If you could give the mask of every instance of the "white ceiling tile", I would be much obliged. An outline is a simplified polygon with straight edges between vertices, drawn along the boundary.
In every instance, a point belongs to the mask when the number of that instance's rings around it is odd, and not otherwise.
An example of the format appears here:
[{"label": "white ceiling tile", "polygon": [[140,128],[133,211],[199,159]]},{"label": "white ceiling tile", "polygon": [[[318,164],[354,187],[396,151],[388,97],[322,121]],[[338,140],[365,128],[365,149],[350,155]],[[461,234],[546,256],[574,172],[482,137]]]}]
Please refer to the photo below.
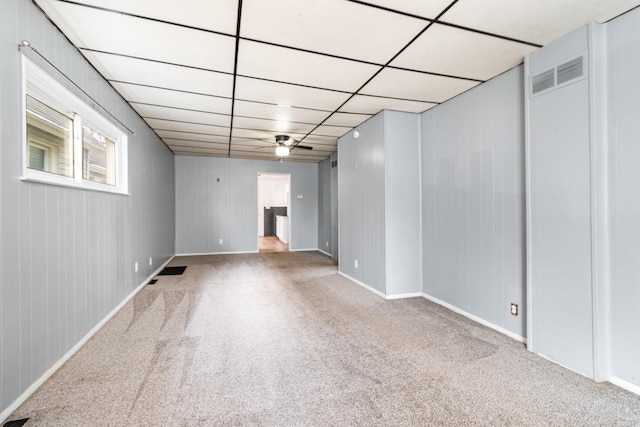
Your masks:
[{"label": "white ceiling tile", "polygon": [[477,82],[459,79],[437,76],[422,73],[386,68],[368,84],[363,88],[362,93],[372,95],[394,97],[430,102],[442,102],[477,85]]},{"label": "white ceiling tile", "polygon": [[314,128],[314,124],[305,124],[282,121],[277,121],[261,119],[234,117],[234,128],[254,129],[265,130],[286,134],[291,133],[302,134],[306,134]]},{"label": "white ceiling tile", "polygon": [[133,17],[61,2],[45,3],[50,6],[46,10],[77,47],[103,51],[144,58],[200,67],[225,72],[233,72],[235,52],[235,38],[231,37]]},{"label": "white ceiling tile", "polygon": [[186,141],[168,138],[163,138],[164,142],[171,147],[189,147],[200,148],[223,149],[228,149],[228,138],[226,138],[224,142],[216,142],[194,141]]},{"label": "white ceiling tile", "polygon": [[418,113],[422,112],[436,105],[435,103],[419,102],[369,96],[356,95],[343,106],[339,111],[362,113],[372,115],[386,109]]},{"label": "white ceiling tile", "polygon": [[618,0],[614,1],[592,0],[477,0],[473,1],[460,1],[443,16],[442,20],[448,22],[533,43],[544,45],[592,21],[604,22],[638,5],[637,0]]},{"label": "white ceiling tile", "polygon": [[222,114],[231,114],[231,99],[187,93],[164,89],[155,88],[115,82],[111,84],[127,101],[189,109]]},{"label": "white ceiling tile", "polygon": [[137,112],[144,118],[168,119],[219,126],[229,126],[231,117],[227,115],[194,111],[185,110],[168,107],[141,104],[137,103],[133,103],[132,105]]},{"label": "white ceiling tile", "polygon": [[233,75],[161,63],[151,61],[89,51],[82,52],[101,73],[107,79],[193,92],[220,96],[231,97],[232,93]]},{"label": "white ceiling tile", "polygon": [[245,0],[243,4],[241,36],[249,38],[263,40],[283,45],[384,64],[415,36],[426,25],[425,21],[342,0],[281,0],[276,2],[260,0]]},{"label": "white ceiling tile", "polygon": [[267,102],[283,105],[293,105],[303,107],[308,107],[327,110],[334,110],[349,97],[349,94],[286,84],[270,82],[266,81],[242,77],[238,77],[236,83],[236,98],[248,100]]},{"label": "white ceiling tile", "polygon": [[[260,140],[268,142],[275,141],[275,136],[282,133],[281,132],[262,130],[246,129],[234,128],[231,135],[235,138],[239,138]],[[306,134],[287,133],[290,137],[298,140],[302,138]]]},{"label": "white ceiling tile", "polygon": [[239,47],[238,74],[243,75],[324,88],[354,92],[378,70],[379,66],[341,59],[264,44],[242,40]]},{"label": "white ceiling tile", "polygon": [[326,148],[322,149],[329,149],[327,147],[337,147],[337,137],[333,137],[321,136],[314,134],[312,134],[304,138],[301,142],[303,144],[309,144],[315,146],[322,146]]},{"label": "white ceiling tile", "polygon": [[160,6],[158,0],[75,0],[76,2],[119,11],[127,13],[190,26],[207,29],[234,35],[236,30],[237,8],[238,0],[218,0],[214,1],[206,0],[182,0],[178,2],[164,1]]},{"label": "white ceiling tile", "polygon": [[212,150],[192,148],[182,148],[180,149],[175,149],[173,150],[176,155],[204,156],[213,157],[224,157],[224,158],[228,157],[228,152],[220,150]]},{"label": "white ceiling tile", "polygon": [[487,80],[521,63],[525,55],[535,50],[532,46],[442,25],[433,25],[395,60],[389,65],[436,73],[483,80]]},{"label": "white ceiling tile", "polygon": [[324,124],[329,125],[343,126],[354,127],[360,124],[368,119],[372,115],[364,114],[358,114],[338,113],[334,113],[329,119],[324,122]]},{"label": "white ceiling tile", "polygon": [[196,141],[217,142],[221,142],[228,141],[229,138],[228,135],[212,135],[196,133],[189,133],[178,131],[156,130],[156,132],[163,140],[168,139],[176,139],[188,141]]},{"label": "white ceiling tile", "polygon": [[188,123],[168,120],[150,119],[145,120],[154,130],[165,130],[195,133],[222,135],[229,133],[229,128],[227,127]]},{"label": "white ceiling tile", "polygon": [[325,119],[330,113],[330,111],[324,111],[305,109],[253,102],[244,101],[236,99],[234,109],[236,116],[240,116],[260,118],[270,119],[284,122],[291,121],[306,123],[318,123]]},{"label": "white ceiling tile", "polygon": [[422,17],[432,19],[438,16],[451,2],[451,0],[431,0],[427,1],[405,0],[367,0],[364,2],[376,5]]},{"label": "white ceiling tile", "polygon": [[352,128],[348,127],[340,127],[332,126],[322,125],[315,129],[313,134],[318,135],[338,137],[343,135],[348,132]]}]

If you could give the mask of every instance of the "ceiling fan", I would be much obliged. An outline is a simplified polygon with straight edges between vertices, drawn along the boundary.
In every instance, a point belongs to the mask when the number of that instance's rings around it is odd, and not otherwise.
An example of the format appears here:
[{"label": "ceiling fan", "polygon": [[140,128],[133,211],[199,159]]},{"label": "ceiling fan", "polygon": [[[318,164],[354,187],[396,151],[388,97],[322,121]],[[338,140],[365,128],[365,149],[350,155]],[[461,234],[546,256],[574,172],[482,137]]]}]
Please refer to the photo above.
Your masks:
[{"label": "ceiling fan", "polygon": [[[285,157],[289,155],[290,151],[296,148],[311,150],[314,148],[310,146],[299,145],[300,141],[294,139],[287,135],[275,135],[275,143],[269,142],[271,144],[274,144],[276,148],[275,154],[280,157]],[[257,149],[268,148],[266,147],[261,147]],[[262,141],[268,142],[264,140]]]}]

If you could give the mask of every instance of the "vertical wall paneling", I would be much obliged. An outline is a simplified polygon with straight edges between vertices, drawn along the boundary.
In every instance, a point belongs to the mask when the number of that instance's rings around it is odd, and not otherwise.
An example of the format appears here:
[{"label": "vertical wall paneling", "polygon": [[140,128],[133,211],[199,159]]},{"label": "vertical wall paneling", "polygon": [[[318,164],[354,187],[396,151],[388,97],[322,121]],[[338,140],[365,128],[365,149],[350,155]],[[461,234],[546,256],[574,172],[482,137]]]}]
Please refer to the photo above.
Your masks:
[{"label": "vertical wall paneling", "polygon": [[[258,248],[258,184],[257,173],[290,174],[291,196],[290,219],[291,235],[290,250],[318,250],[318,164],[237,159],[176,156],[175,186],[176,208],[176,253],[181,254],[246,252],[256,252]],[[218,243],[223,238],[223,244]]]},{"label": "vertical wall paneling", "polygon": [[640,258],[640,198],[637,193],[640,180],[640,145],[637,140],[640,133],[640,106],[638,102],[640,95],[640,33],[640,10],[635,10],[607,24],[607,71],[609,160],[609,184],[610,281],[609,294],[610,317],[609,334],[610,374],[614,382],[640,393],[640,341],[637,336],[640,325],[640,311],[637,306],[640,299],[640,270],[637,263]]},{"label": "vertical wall paneling", "polygon": [[389,111],[384,111],[354,129],[360,134],[357,139],[352,131],[339,139],[338,185],[339,201],[339,268],[342,273],[370,287],[389,298],[421,293],[420,235],[419,128],[419,116],[415,114]]},{"label": "vertical wall paneling", "polygon": [[328,158],[318,164],[318,248],[327,253],[332,254],[332,217],[331,213],[332,209],[331,205],[332,201],[331,168],[331,158]]},{"label": "vertical wall paneling", "polygon": [[[584,27],[529,55],[526,60],[527,116],[528,221],[527,225],[529,248],[528,254],[530,311],[529,316],[529,349],[589,377],[594,377],[594,315],[593,235],[594,215],[591,204],[593,196],[591,116],[592,100],[587,63],[589,59],[589,27]],[[534,76],[574,59],[584,55],[584,75],[571,82],[534,94],[530,83]]]},{"label": "vertical wall paneling", "polygon": [[420,225],[421,219],[420,190],[419,115],[392,111],[384,111],[385,151],[385,211],[386,273],[387,277],[386,292],[387,297],[411,294],[420,294],[422,290],[421,275],[421,244]]},{"label": "vertical wall paneling", "polygon": [[339,268],[342,273],[372,288],[381,294],[386,294],[385,248],[385,167],[384,114],[380,113],[357,127],[360,136],[355,139],[353,131],[338,139],[338,161],[339,235]]},{"label": "vertical wall paneling", "polygon": [[[0,413],[8,408],[36,381],[154,271],[174,254],[174,156],[137,115],[95,71],[29,0],[3,0],[0,22],[0,358]],[[129,136],[129,196],[83,190],[21,181],[23,128],[21,54],[16,47],[21,40],[28,40],[43,55],[137,134]],[[136,260],[141,267],[137,273],[132,269]],[[148,258],[153,257],[153,265],[149,267]],[[51,70],[53,78],[61,79]]]},{"label": "vertical wall paneling", "polygon": [[330,215],[331,227],[331,233],[332,251],[331,249],[332,258],[337,261],[339,256],[338,209],[338,168],[337,164],[338,160],[338,154],[334,153],[330,158],[331,162],[330,181],[330,195],[331,211]]},{"label": "vertical wall paneling", "polygon": [[[518,67],[443,104],[422,113],[420,120],[422,199],[422,245],[423,293],[492,324],[518,337],[525,337],[525,299],[524,256],[525,243],[524,220],[524,149],[523,68]],[[510,315],[510,303],[518,304],[520,312],[518,317]]]}]

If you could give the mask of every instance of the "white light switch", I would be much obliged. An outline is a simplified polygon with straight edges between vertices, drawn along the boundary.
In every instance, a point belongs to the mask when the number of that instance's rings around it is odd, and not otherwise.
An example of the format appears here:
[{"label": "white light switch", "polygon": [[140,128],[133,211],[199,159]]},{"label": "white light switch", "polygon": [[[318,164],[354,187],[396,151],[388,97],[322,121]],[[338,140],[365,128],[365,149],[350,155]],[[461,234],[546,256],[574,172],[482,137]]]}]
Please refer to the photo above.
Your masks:
[{"label": "white light switch", "polygon": [[134,271],[137,272],[138,272],[139,268],[139,265],[137,261],[134,264]]},{"label": "white light switch", "polygon": [[222,245],[223,243],[223,239],[219,239],[219,244]]}]

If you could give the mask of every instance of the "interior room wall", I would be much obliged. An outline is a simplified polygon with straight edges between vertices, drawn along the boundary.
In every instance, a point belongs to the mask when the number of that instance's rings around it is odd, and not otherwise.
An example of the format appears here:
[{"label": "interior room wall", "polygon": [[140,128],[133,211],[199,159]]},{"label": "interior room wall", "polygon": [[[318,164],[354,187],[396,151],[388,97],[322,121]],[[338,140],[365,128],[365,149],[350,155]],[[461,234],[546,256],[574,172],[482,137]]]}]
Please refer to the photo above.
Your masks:
[{"label": "interior room wall", "polygon": [[338,195],[338,154],[334,153],[330,158],[331,162],[330,179],[330,200],[331,206],[330,215],[331,221],[330,232],[331,234],[332,258],[337,261],[339,257],[339,228],[338,221],[339,217],[338,212],[338,202],[339,204]]},{"label": "interior room wall", "polygon": [[[128,105],[30,1],[18,0],[3,0],[0,16],[0,360],[0,412],[6,409],[106,316],[174,254],[174,170],[173,155]],[[129,195],[120,195],[21,181],[23,130],[21,55],[17,47],[21,40],[27,40],[43,55],[135,133],[129,136]],[[136,260],[139,264],[139,272],[133,271]]]},{"label": "interior room wall", "polygon": [[[526,84],[528,137],[526,158],[528,210],[527,225],[528,229],[529,309],[528,349],[589,377],[594,378],[594,331],[593,298],[595,286],[592,265],[593,236],[592,229],[595,218],[592,211],[592,183],[595,177],[591,159],[594,146],[591,124],[593,94],[591,90],[595,77],[584,71],[583,76],[532,95],[530,84]],[[531,78],[586,54],[584,66],[586,72],[588,58],[594,59],[595,52],[590,49],[590,27],[584,27],[530,54],[526,59],[526,79]]]},{"label": "interior room wall", "polygon": [[180,254],[258,252],[257,196],[258,192],[258,173],[282,173],[291,175],[291,192],[290,221],[291,233],[290,250],[318,250],[318,163],[283,162],[184,156],[175,156],[176,234],[176,252]]},{"label": "interior room wall", "polygon": [[[519,66],[445,103],[424,112],[421,117],[423,292],[428,296],[498,327],[516,337],[526,337],[526,318],[524,196],[524,147],[523,68]],[[510,315],[510,303],[518,304],[519,316]]]},{"label": "interior room wall", "polygon": [[358,138],[351,132],[338,139],[339,160],[338,164],[339,232],[339,269],[341,273],[362,283],[381,294],[386,294],[385,221],[385,163],[384,114],[378,114],[357,127],[359,134]]},{"label": "interior room wall", "polygon": [[331,204],[332,200],[331,171],[331,158],[328,158],[318,164],[318,189],[319,193],[318,198],[318,248],[326,253],[331,254],[333,246],[332,241],[332,227]]},{"label": "interior room wall", "polygon": [[640,33],[640,10],[635,10],[607,24],[608,121],[609,156],[608,163],[609,172],[610,270],[609,303],[610,315],[609,334],[610,374],[615,381],[640,394],[640,341],[637,336],[640,324],[640,311],[637,306],[640,299],[640,270],[638,262],[640,258],[640,197],[637,189],[640,178],[640,142],[640,102]]}]

